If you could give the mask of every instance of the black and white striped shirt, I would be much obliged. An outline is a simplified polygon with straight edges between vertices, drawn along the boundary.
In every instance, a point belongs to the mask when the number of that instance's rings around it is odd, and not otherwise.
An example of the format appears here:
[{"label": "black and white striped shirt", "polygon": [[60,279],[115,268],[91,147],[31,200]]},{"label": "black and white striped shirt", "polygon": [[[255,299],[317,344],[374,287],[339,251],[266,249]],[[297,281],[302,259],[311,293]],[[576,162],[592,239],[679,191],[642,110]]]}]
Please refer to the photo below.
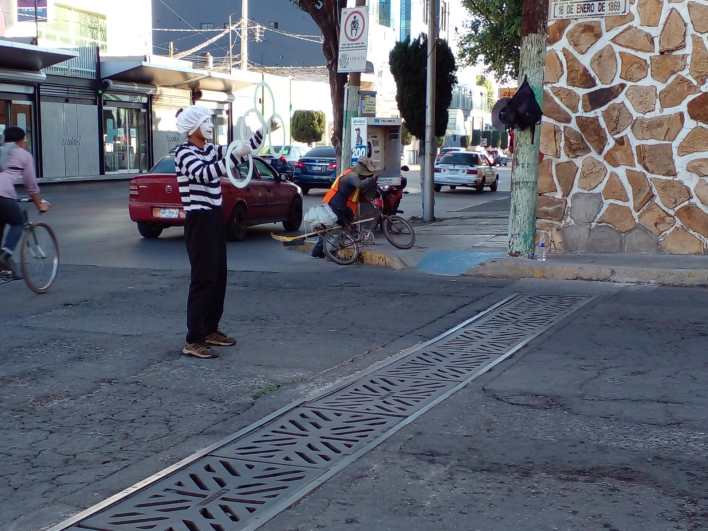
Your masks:
[{"label": "black and white striped shirt", "polygon": [[[207,143],[202,150],[193,144],[187,142],[178,147],[175,154],[175,160],[176,172],[180,196],[185,212],[213,209],[222,205],[221,178],[227,176],[225,158],[227,147]],[[263,135],[259,130],[248,140],[253,152],[259,149],[263,142]],[[233,153],[230,160],[235,167],[247,161],[247,158],[239,158]]]}]

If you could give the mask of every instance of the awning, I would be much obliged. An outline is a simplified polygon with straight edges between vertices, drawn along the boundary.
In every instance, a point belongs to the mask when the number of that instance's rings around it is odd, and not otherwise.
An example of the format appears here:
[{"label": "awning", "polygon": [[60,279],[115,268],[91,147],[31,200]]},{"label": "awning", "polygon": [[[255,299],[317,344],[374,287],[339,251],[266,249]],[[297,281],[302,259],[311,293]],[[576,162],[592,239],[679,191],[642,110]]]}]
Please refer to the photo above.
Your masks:
[{"label": "awning", "polygon": [[231,76],[227,74],[205,70],[193,69],[190,62],[151,57],[140,57],[136,58],[106,58],[102,60],[101,65],[102,78],[123,82],[154,85],[159,87],[189,89],[198,89],[223,92],[232,92],[252,85],[260,81],[260,77],[257,73],[239,72]]},{"label": "awning", "polygon": [[38,72],[45,68],[52,66],[77,57],[77,54],[68,51],[56,49],[47,49],[32,45],[12,41],[0,40],[0,68],[24,71]]}]

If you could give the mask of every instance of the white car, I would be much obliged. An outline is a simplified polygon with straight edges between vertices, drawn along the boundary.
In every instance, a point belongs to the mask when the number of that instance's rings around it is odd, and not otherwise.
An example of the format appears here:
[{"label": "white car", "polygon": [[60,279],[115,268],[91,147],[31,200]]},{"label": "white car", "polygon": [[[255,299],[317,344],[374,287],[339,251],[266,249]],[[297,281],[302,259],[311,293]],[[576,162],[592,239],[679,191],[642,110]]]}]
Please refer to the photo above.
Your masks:
[{"label": "white car", "polygon": [[436,192],[440,192],[443,186],[449,186],[453,191],[458,187],[470,187],[482,192],[486,186],[492,191],[497,191],[499,178],[485,154],[474,152],[453,152],[445,155],[436,163],[434,175],[434,187]]},{"label": "white car", "polygon": [[466,150],[465,148],[461,147],[444,147],[442,148],[441,148],[436,158],[436,163],[444,156],[450,153],[457,152],[465,152]]}]

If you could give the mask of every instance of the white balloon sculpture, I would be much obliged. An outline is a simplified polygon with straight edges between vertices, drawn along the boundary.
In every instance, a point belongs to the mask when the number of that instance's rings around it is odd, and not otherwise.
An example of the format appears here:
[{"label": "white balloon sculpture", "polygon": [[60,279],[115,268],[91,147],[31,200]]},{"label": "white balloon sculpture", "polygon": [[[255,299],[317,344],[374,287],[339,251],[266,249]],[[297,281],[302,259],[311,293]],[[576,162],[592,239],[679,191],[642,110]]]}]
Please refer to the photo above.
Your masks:
[{"label": "white balloon sculpture", "polygon": [[[250,183],[252,179],[254,166],[252,153],[247,154],[248,162],[248,172],[245,178],[236,178],[232,170],[231,163],[231,156],[244,142],[248,142],[248,134],[245,130],[245,117],[250,114],[255,113],[261,125],[261,131],[264,137],[268,136],[268,145],[272,147],[271,134],[271,129],[274,123],[280,122],[281,124],[285,125],[281,116],[275,112],[266,123],[262,114],[258,109],[258,89],[262,87],[269,93],[273,108],[275,108],[275,100],[272,90],[269,85],[263,81],[256,86],[254,93],[254,107],[246,112],[239,131],[241,137],[246,139],[243,141],[233,141],[228,147],[226,153],[226,165],[227,175],[231,183],[236,187],[242,189],[247,187]],[[277,156],[281,156],[285,149],[286,138],[285,133],[285,127],[282,128],[283,139],[280,150],[278,151]]]}]

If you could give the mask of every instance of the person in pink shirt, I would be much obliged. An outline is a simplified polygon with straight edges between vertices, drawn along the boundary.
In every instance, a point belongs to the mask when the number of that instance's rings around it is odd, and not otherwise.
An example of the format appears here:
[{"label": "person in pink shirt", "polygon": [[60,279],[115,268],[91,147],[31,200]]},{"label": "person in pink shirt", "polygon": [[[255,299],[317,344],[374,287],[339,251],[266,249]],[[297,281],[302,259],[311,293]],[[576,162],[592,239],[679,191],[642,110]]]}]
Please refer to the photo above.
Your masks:
[{"label": "person in pink shirt", "polygon": [[[25,189],[40,213],[44,213],[49,209],[49,205],[42,200],[36,177],[33,157],[27,149],[26,134],[22,128],[16,127],[8,127],[4,132],[4,142],[0,147],[0,271],[10,270],[15,278],[19,278],[19,272],[13,260],[14,251],[22,235],[24,220],[23,214],[18,203],[18,197],[14,187],[18,184],[24,184]],[[6,224],[8,226],[7,235],[3,238]]]}]

